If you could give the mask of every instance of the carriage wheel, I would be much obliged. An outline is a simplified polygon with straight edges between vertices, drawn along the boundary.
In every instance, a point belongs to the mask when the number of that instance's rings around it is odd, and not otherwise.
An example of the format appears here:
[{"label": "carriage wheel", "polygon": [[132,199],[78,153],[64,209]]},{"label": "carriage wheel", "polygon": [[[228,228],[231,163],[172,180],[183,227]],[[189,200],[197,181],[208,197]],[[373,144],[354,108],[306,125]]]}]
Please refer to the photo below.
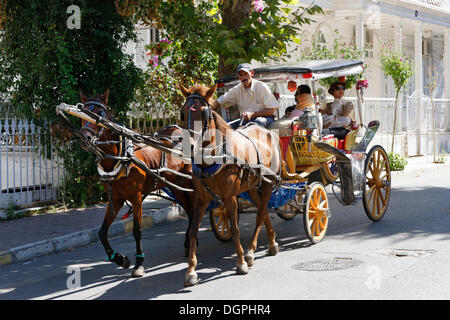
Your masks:
[{"label": "carriage wheel", "polygon": [[[209,210],[209,217],[210,225],[215,236],[219,241],[226,242],[232,239],[232,235],[231,230],[229,216],[224,206],[220,206]],[[238,217],[239,220],[239,214]]]},{"label": "carriage wheel", "polygon": [[317,243],[323,239],[327,230],[329,217],[328,214],[328,200],[326,192],[322,184],[318,182],[314,182],[310,187],[305,196],[305,207],[303,215],[303,223],[305,232],[310,242],[314,244]]},{"label": "carriage wheel", "polygon": [[327,163],[322,166],[323,170],[324,173],[327,179],[331,182],[333,182],[338,178],[339,174],[339,170],[335,161],[330,161],[332,162]]},{"label": "carriage wheel", "polygon": [[365,164],[365,185],[363,191],[363,205],[368,218],[375,222],[381,220],[385,214],[389,201],[391,190],[391,175],[388,155],[382,146],[376,145],[368,152]]},{"label": "carriage wheel", "polygon": [[287,221],[291,220],[297,215],[296,211],[297,209],[289,204],[290,203],[288,203],[284,205],[278,208],[278,209],[286,211],[289,211],[289,213],[281,213],[277,212],[276,214],[282,219]]}]

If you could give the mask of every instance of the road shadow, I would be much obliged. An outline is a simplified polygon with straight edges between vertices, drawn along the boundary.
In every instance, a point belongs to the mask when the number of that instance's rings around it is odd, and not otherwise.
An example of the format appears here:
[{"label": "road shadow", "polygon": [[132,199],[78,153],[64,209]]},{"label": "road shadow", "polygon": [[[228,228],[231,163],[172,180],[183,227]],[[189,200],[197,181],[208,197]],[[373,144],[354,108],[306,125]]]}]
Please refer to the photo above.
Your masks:
[{"label": "road shadow", "polygon": [[[184,275],[187,269],[187,259],[183,255],[184,232],[187,225],[187,220],[178,220],[151,228],[144,232],[145,276],[139,279],[130,279],[131,269],[125,270],[105,261],[104,251],[101,245],[97,244],[58,255],[57,261],[48,257],[39,258],[24,270],[14,265],[2,267],[0,290],[8,286],[15,289],[0,295],[1,300],[18,299],[76,299],[80,298],[97,299],[158,299],[170,294],[180,295],[180,298],[196,289],[183,287]],[[388,211],[381,221],[373,222],[367,218],[361,202],[351,206],[343,206],[329,194],[330,204],[333,213],[324,242],[329,237],[340,237],[357,242],[369,239],[386,238],[394,235],[405,239],[422,238],[432,236],[438,241],[450,241],[450,192],[449,188],[427,187],[414,189],[396,188],[392,190]],[[252,271],[246,276],[235,276],[236,256],[234,242],[223,243],[218,241],[210,230],[208,217],[205,216],[199,234],[198,263],[197,272],[200,279],[199,286],[229,277],[251,277]],[[271,220],[277,235],[277,240],[281,246],[281,251],[301,250],[311,246],[304,233],[303,220],[300,215],[289,221],[281,220],[276,214],[271,214]],[[252,236],[256,215],[245,214],[240,217],[241,243],[246,250]],[[111,244],[120,252],[132,258],[135,252],[135,243],[132,235],[111,240]],[[81,287],[77,289],[67,290],[67,267],[71,265],[81,265]],[[255,260],[264,259],[267,242],[266,231],[262,228]],[[14,286],[13,279],[20,279],[22,285]]]}]

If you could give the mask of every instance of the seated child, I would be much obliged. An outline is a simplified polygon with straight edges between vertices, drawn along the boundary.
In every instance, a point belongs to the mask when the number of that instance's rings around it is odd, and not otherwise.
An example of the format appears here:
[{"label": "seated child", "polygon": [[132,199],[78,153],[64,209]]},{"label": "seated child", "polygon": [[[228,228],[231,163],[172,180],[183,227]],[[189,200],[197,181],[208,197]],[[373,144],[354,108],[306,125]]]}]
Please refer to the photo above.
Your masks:
[{"label": "seated child", "polygon": [[295,107],[295,104],[294,106],[290,106],[286,108],[285,113],[283,117],[280,119],[284,119],[291,118],[291,114]]}]

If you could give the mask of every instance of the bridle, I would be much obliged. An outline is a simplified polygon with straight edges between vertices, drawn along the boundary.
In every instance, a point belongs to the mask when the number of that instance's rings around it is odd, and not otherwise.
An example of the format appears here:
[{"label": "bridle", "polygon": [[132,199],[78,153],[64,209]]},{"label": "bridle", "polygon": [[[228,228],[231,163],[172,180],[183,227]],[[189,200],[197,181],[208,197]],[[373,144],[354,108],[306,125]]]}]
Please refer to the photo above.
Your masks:
[{"label": "bridle", "polygon": [[[209,128],[209,122],[213,117],[213,115],[211,107],[207,100],[203,96],[194,93],[188,96],[182,109],[181,114],[181,120],[184,121],[184,115],[183,110],[188,109],[188,120],[187,125],[185,129],[189,130],[191,134],[203,136],[203,135]],[[200,107],[206,106],[201,112],[201,117],[204,122],[201,134],[197,132],[190,128],[191,120],[191,111],[197,111],[194,106],[195,102],[195,99],[199,99],[203,105]]]},{"label": "bridle", "polygon": [[[107,112],[107,106],[100,102],[93,100],[89,100],[83,104],[83,107],[91,112],[94,112],[95,106],[101,107],[100,108],[100,112],[96,113],[99,117],[106,118]],[[90,132],[94,137],[94,143],[101,137],[105,128],[103,127],[96,133],[95,134],[94,130],[89,127],[90,122],[88,120],[82,127],[80,130],[81,131],[85,130]]]}]

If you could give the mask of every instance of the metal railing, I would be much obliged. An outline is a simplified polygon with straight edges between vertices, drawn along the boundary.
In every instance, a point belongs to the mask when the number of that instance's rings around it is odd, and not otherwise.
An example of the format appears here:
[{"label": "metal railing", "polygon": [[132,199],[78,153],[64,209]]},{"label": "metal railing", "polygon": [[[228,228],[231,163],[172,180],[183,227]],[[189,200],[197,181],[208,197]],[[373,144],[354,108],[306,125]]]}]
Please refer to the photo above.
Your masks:
[{"label": "metal railing", "polygon": [[51,139],[50,133],[43,130],[35,124],[24,119],[0,119],[0,208],[7,208],[13,206],[27,206],[43,202],[58,200],[62,198],[64,185],[64,172],[61,159],[59,159],[52,147],[49,151],[43,146],[44,139]]},{"label": "metal railing", "polygon": [[128,121],[128,127],[142,134],[149,134],[153,133],[162,128],[170,124],[175,124],[179,119],[172,113],[168,112],[164,104],[155,104],[153,105],[149,105],[142,107],[138,105],[133,105],[127,113]]}]

